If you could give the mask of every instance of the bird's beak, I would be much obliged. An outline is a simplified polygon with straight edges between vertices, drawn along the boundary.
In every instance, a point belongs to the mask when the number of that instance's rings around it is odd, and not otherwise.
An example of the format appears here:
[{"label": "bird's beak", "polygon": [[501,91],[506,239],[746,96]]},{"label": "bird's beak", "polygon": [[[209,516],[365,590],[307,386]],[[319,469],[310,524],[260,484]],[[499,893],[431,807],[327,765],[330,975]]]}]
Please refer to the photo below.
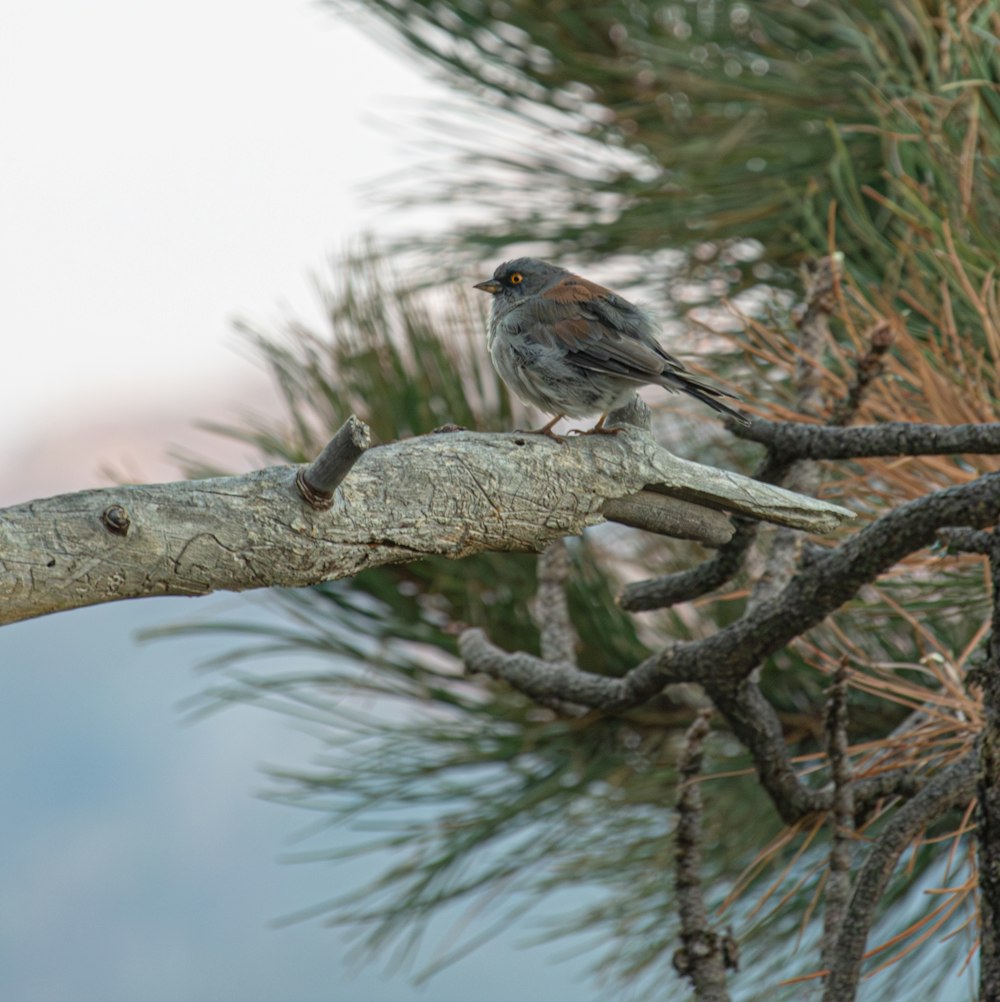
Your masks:
[{"label": "bird's beak", "polygon": [[474,288],[488,293],[494,295],[501,291],[502,287],[500,283],[493,279],[492,279],[475,284]]}]

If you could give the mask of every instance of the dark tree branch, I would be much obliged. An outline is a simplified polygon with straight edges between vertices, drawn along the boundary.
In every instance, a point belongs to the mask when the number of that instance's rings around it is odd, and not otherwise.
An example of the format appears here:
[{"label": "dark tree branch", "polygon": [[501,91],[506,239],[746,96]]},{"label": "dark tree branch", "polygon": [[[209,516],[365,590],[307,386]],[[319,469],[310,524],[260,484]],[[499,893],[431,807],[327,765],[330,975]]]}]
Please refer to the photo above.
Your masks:
[{"label": "dark tree branch", "polygon": [[994,533],[986,530],[974,530],[966,528],[947,528],[939,531],[938,535],[940,540],[951,550],[982,555],[989,555],[994,542]]},{"label": "dark tree branch", "polygon": [[899,768],[854,781],[853,796],[855,811],[855,828],[859,827],[867,821],[874,809],[886,800],[898,798],[908,799],[913,796],[923,787],[924,783],[910,768]]},{"label": "dark tree branch", "polygon": [[608,677],[581,670],[568,661],[550,662],[523,652],[508,653],[492,644],[481,629],[473,628],[463,632],[458,639],[459,652],[468,672],[481,673],[501,680],[540,703],[551,706],[556,701],[609,711],[632,707],[643,703],[663,687],[662,677],[651,661],[648,676],[636,667],[623,678]]},{"label": "dark tree branch", "polygon": [[845,665],[841,664],[836,672],[830,691],[825,715],[826,747],[833,784],[833,801],[830,819],[832,829],[831,846],[825,888],[822,945],[822,965],[829,968],[835,944],[843,926],[851,890],[851,868],[854,846],[854,815],[853,780],[848,751],[848,673]]},{"label": "dark tree branch", "polygon": [[575,665],[578,637],[571,621],[565,589],[570,563],[568,551],[564,539],[552,542],[539,556],[537,573],[538,587],[532,609],[533,617],[539,628],[541,653],[544,660],[551,662],[563,661]]},{"label": "dark tree branch", "polygon": [[371,429],[352,414],[308,468],[298,470],[296,477],[296,486],[305,501],[318,510],[328,509],[332,505],[335,488],[341,483],[364,452],[371,446]]},{"label": "dark tree branch", "polygon": [[734,433],[745,439],[766,445],[778,455],[794,459],[854,459],[884,456],[910,456],[972,453],[985,454],[1000,454],[1000,423],[968,424],[955,426],[901,422],[892,422],[876,425],[845,428],[789,422],[776,422],[756,417],[750,426],[731,427]]},{"label": "dark tree branch", "polygon": [[[550,662],[523,652],[507,653],[491,643],[479,628],[464,631],[459,638],[459,651],[468,672],[485,674],[506,683],[543,705],[573,704],[612,713],[638,706],[660,691],[665,683],[653,657],[619,678],[597,675],[580,669],[568,661]],[[761,783],[784,821],[790,824],[807,814],[831,810],[833,803],[833,787],[814,791],[800,781],[792,766],[776,712],[751,679],[740,683],[708,684],[705,690],[734,733],[751,752]],[[912,796],[922,785],[909,770],[891,770],[855,783],[854,800],[858,816],[863,818],[873,805],[886,798]]]},{"label": "dark tree branch", "polygon": [[854,1002],[867,938],[891,875],[901,855],[924,828],[952,809],[966,806],[975,792],[977,772],[976,756],[970,753],[931,779],[921,791],[895,813],[883,831],[875,840],[858,876],[836,945],[830,955],[830,962],[823,1002]]},{"label": "dark tree branch", "polygon": [[848,425],[857,412],[867,389],[882,372],[884,367],[884,359],[895,339],[891,325],[883,319],[868,332],[868,350],[855,362],[855,377],[850,386],[846,397],[834,408],[828,423],[835,426]]},{"label": "dark tree branch", "polygon": [[736,966],[732,948],[727,942],[728,937],[721,935],[711,928],[702,890],[701,874],[702,804],[701,791],[698,779],[702,768],[704,739],[708,736],[711,710],[701,710],[686,733],[683,750],[678,765],[677,825],[675,835],[675,884],[678,912],[681,922],[681,947],[674,953],[673,964],[677,972],[691,981],[698,1002],[729,1002],[730,997],[726,987],[726,966]]},{"label": "dark tree branch", "polygon": [[[734,687],[730,684],[706,685],[706,693],[723,716],[735,735],[752,755],[760,784],[771,798],[782,820],[790,825],[808,814],[828,812],[835,808],[836,785],[818,789],[809,788],[799,777],[790,759],[778,714],[751,677]],[[853,806],[858,819],[863,819],[876,803],[887,798],[912,796],[922,785],[909,769],[898,768],[853,783]]]},{"label": "dark tree branch", "polygon": [[863,585],[871,582],[902,559],[934,542],[938,529],[950,525],[969,525],[977,528],[995,522],[1000,512],[1000,473],[991,473],[965,485],[947,488],[915,500],[889,512],[828,553],[811,559],[776,597],[760,604],[752,613],[703,640],[675,645],[656,657],[661,670],[672,681],[697,681],[745,678],[761,662],[851,599]]},{"label": "dark tree branch", "polygon": [[977,745],[978,766],[977,789],[977,826],[976,831],[980,897],[980,999],[1000,999],[1000,534],[990,533],[990,563],[993,605],[992,630],[986,644],[986,658],[970,675],[970,680],[980,686],[983,696],[984,726]]},{"label": "dark tree branch", "polygon": [[757,534],[757,523],[734,517],[735,532],[730,541],[722,546],[710,559],[689,570],[629,584],[623,590],[618,600],[621,607],[627,611],[636,612],[663,608],[699,597],[720,587],[733,577],[741,567],[748,551]]},{"label": "dark tree branch", "polygon": [[723,685],[711,684],[706,687],[706,692],[736,736],[751,754],[762,786],[769,795],[783,820],[790,824],[807,814],[823,809],[829,802],[829,795],[809,788],[800,780],[791,763],[778,715],[771,703],[765,698],[755,680],[746,679],[735,684],[728,682]]}]

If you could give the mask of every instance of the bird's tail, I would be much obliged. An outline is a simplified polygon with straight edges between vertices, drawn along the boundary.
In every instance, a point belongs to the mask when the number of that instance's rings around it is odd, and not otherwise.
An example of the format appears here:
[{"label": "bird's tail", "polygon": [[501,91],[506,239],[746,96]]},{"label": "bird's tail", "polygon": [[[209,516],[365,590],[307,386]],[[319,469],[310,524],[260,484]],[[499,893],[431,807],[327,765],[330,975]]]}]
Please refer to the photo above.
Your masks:
[{"label": "bird's tail", "polygon": [[693,378],[685,372],[672,372],[665,375],[664,384],[669,389],[681,391],[703,402],[716,411],[729,416],[744,426],[748,426],[752,423],[748,417],[733,407],[723,402],[720,398],[741,399],[733,394]]}]

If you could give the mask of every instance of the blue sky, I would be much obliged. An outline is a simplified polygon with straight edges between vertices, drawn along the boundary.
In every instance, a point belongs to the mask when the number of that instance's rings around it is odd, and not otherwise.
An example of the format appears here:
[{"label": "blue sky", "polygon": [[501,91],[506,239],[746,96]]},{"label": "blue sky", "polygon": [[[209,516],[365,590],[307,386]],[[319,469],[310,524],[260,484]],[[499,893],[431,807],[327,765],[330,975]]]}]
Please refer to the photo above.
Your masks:
[{"label": "blue sky", "polygon": [[[201,638],[138,643],[141,629],[213,615],[267,617],[260,597],[220,595],[201,600],[161,599],[107,605],[0,628],[0,656],[5,692],[0,714],[0,998],[29,1002],[161,1002],[318,1000],[467,1002],[472,985],[477,999],[493,1002],[516,998],[584,1001],[601,997],[578,980],[584,963],[551,964],[558,947],[516,951],[527,930],[513,929],[443,974],[422,991],[374,965],[358,969],[347,962],[343,935],[312,921],[275,929],[273,921],[337,893],[374,870],[278,861],[309,818],[257,796],[267,785],[261,765],[302,765],[315,748],[313,740],[276,715],[242,706],[190,724],[178,705],[210,683],[192,668],[232,641]],[[350,834],[323,836],[324,847]]]}]

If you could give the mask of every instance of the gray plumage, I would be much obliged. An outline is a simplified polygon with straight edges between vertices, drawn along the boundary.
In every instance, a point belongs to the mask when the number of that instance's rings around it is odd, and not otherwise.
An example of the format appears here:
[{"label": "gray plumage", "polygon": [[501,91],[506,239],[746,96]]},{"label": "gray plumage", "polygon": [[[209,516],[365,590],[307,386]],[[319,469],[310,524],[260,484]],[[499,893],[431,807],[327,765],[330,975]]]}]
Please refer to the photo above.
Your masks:
[{"label": "gray plumage", "polygon": [[495,270],[493,278],[474,286],[493,295],[488,330],[488,348],[494,365],[501,378],[521,400],[557,417],[541,431],[551,435],[551,427],[563,416],[578,418],[596,414],[603,415],[594,430],[602,430],[606,413],[624,404],[640,386],[651,384],[686,393],[745,424],[748,419],[718,398],[733,396],[694,377],[656,341],[656,325],[644,310],[613,292],[554,265],[527,256],[506,262]]}]

